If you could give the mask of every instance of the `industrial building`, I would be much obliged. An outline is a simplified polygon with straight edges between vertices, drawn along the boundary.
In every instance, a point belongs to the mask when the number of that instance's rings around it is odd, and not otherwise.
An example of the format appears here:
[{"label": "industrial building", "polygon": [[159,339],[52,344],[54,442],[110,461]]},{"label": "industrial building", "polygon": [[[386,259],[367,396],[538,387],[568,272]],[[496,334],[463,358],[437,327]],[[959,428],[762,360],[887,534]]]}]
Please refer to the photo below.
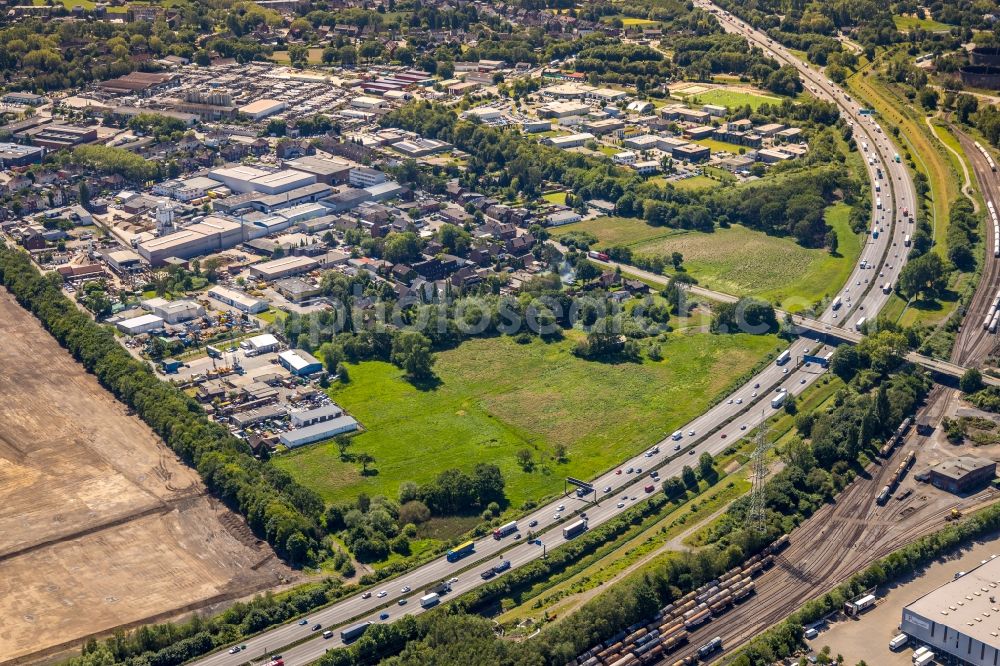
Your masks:
[{"label": "industrial building", "polygon": [[278,259],[250,266],[251,275],[270,281],[315,270],[319,267],[319,263],[309,257],[301,256],[289,256]]},{"label": "industrial building", "polygon": [[289,413],[291,425],[295,428],[300,428],[312,425],[317,423],[329,421],[339,417],[343,414],[343,410],[335,402],[315,408],[309,409],[301,409],[293,410]]},{"label": "industrial building", "polygon": [[316,183],[316,176],[312,174],[289,169],[274,171],[269,171],[242,165],[232,165],[210,170],[208,177],[223,183],[233,192],[241,193],[254,192],[271,195],[280,194]]},{"label": "industrial building", "polygon": [[230,416],[230,421],[239,428],[244,428],[264,421],[278,419],[282,418],[286,413],[285,407],[278,405],[270,405],[258,408],[235,413]]},{"label": "industrial building", "polygon": [[243,292],[223,286],[214,286],[208,292],[208,296],[224,304],[235,308],[243,312],[254,314],[266,311],[269,307],[268,301],[254,298]]},{"label": "industrial building", "polygon": [[929,469],[929,480],[936,487],[954,493],[960,493],[981,486],[995,477],[996,465],[994,461],[979,457],[971,456],[961,456],[942,462]]},{"label": "industrial building", "polygon": [[997,598],[1000,592],[1000,559],[995,557],[904,607],[900,629],[915,641],[925,644],[938,656],[948,655],[960,663],[975,666],[993,666],[1000,663],[1000,613]]},{"label": "industrial building", "polygon": [[257,355],[277,351],[280,346],[279,340],[272,334],[262,334],[249,338],[246,342],[247,349]]},{"label": "industrial building", "polygon": [[338,435],[356,431],[358,427],[357,421],[349,416],[343,415],[336,418],[301,428],[290,430],[281,434],[279,438],[281,443],[289,448],[293,448],[332,438]]},{"label": "industrial building", "polygon": [[44,148],[36,146],[28,146],[12,143],[2,142],[0,145],[0,168],[5,169],[39,163],[41,162],[44,156],[45,152]]},{"label": "industrial building", "polygon": [[119,330],[128,335],[138,335],[154,331],[162,330],[164,327],[164,320],[156,315],[150,314],[147,314],[121,321],[116,324]]},{"label": "industrial building", "polygon": [[177,324],[204,316],[206,311],[202,305],[190,300],[182,300],[170,301],[158,297],[143,301],[143,307],[150,310],[155,315],[170,324]]},{"label": "industrial building", "polygon": [[152,266],[161,266],[169,257],[187,259],[234,247],[244,241],[243,226],[238,222],[214,216],[210,216],[197,223],[183,228],[179,231],[140,243],[137,248],[140,255]]},{"label": "industrial building", "polygon": [[349,177],[349,181],[350,185],[360,188],[368,187],[386,182],[387,176],[381,171],[366,167],[359,167],[350,170]]},{"label": "industrial building", "polygon": [[550,137],[543,141],[554,147],[564,149],[582,146],[588,142],[595,139],[595,135],[585,132],[575,134]]},{"label": "industrial building", "polygon": [[349,162],[335,158],[326,158],[311,156],[304,156],[290,160],[286,160],[282,163],[284,167],[305,173],[309,173],[315,176],[318,182],[330,185],[335,184],[342,184],[348,182],[350,173],[353,165]]},{"label": "industrial building", "polygon": [[281,365],[294,375],[301,376],[307,376],[323,370],[323,366],[320,361],[304,350],[294,349],[285,351],[278,353],[278,360]]},{"label": "industrial building", "polygon": [[239,113],[253,120],[260,120],[271,115],[284,111],[287,107],[286,103],[279,100],[269,99],[261,99],[241,107],[238,109]]}]

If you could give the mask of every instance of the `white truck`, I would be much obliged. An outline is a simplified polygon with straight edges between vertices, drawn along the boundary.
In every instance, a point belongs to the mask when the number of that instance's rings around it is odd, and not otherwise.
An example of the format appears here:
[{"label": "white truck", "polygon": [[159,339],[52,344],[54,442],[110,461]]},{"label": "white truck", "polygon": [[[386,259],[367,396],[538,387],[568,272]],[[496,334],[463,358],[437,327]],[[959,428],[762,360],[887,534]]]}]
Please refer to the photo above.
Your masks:
[{"label": "white truck", "polygon": [[428,608],[432,607],[436,605],[440,602],[440,595],[436,593],[432,593],[424,595],[420,599],[420,606],[423,608]]},{"label": "white truck", "polygon": [[899,650],[907,644],[909,639],[906,634],[899,634],[892,639],[889,643],[889,650],[894,651]]},{"label": "white truck", "polygon": [[772,408],[777,409],[782,407],[786,399],[787,393],[783,392],[772,398],[771,403]]}]

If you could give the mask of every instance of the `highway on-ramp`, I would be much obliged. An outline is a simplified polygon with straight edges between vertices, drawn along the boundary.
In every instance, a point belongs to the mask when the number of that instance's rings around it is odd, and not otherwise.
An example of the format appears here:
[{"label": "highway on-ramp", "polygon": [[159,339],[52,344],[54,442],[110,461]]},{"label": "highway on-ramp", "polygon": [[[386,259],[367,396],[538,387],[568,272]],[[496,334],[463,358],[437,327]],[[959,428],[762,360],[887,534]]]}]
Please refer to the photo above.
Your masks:
[{"label": "highway on-ramp", "polygon": [[[592,481],[601,502],[596,506],[573,495],[557,499],[518,519],[522,535],[531,521],[539,521],[534,529],[545,548],[512,535],[498,541],[489,536],[475,540],[475,553],[452,564],[442,557],[376,586],[370,599],[355,595],[309,615],[307,623],[290,622],[243,641],[248,649],[233,655],[224,650],[195,661],[199,666],[236,666],[280,652],[287,666],[298,666],[314,661],[330,649],[341,646],[339,630],[361,621],[381,622],[380,614],[389,613],[387,621],[424,611],[418,603],[425,590],[438,582],[458,578],[446,600],[485,583],[479,574],[504,557],[516,568],[542,557],[543,551],[565,543],[560,526],[574,522],[573,514],[586,511],[590,527],[597,527],[648,496],[644,488],[650,484],[649,470],[658,466],[661,480],[680,474],[683,465],[693,465],[702,451],[717,455],[744,437],[776,410],[770,406],[779,389],[796,396],[822,375],[823,368],[802,363],[803,355],[810,352],[827,353],[832,348],[817,349],[817,342],[798,338],[789,348],[792,360],[781,366],[772,363],[715,406],[683,427],[681,440],[675,441],[666,433],[650,433],[662,437],[656,454],[639,453]],[[877,159],[867,166],[873,190],[878,182],[884,209],[873,208],[873,226],[880,225],[879,238],[869,237],[861,257],[868,269],[857,265],[841,294],[843,305],[837,310],[829,306],[820,317],[832,325],[855,325],[858,317],[873,317],[889,298],[877,285],[895,279],[907,255],[902,239],[912,231],[912,223],[900,218],[903,207],[914,212],[914,187],[903,165],[892,158],[896,152],[885,132],[877,132],[872,121],[838,88],[764,36],[717,9],[716,14],[725,29],[743,34],[753,43],[772,53],[776,59],[793,64],[816,95],[835,101],[854,127],[859,144],[869,144],[863,154]],[[321,631],[311,630],[316,623],[334,631],[334,638],[324,639]],[[881,168],[884,178],[877,178],[877,168]],[[715,9],[711,4],[700,2],[703,7]],[[613,492],[602,492],[610,485]]]}]

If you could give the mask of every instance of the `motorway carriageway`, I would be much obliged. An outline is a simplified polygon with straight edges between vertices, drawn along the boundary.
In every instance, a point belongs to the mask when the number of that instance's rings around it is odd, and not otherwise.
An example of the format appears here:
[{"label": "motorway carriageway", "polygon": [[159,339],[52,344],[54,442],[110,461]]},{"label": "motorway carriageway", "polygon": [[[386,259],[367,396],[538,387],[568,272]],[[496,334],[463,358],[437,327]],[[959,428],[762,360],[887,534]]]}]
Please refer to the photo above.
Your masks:
[{"label": "motorway carriageway", "polygon": [[[783,367],[771,364],[727,398],[682,428],[683,438],[679,443],[665,437],[659,444],[660,453],[648,458],[642,452],[592,481],[602,502],[597,507],[573,495],[555,500],[517,520],[523,534],[531,520],[539,521],[533,531],[549,530],[538,537],[548,550],[564,543],[560,526],[574,522],[574,513],[586,511],[591,529],[611,519],[646,496],[643,487],[652,482],[647,471],[659,467],[661,480],[679,474],[684,465],[693,465],[702,451],[717,456],[775,413],[769,402],[779,387],[797,396],[822,375],[822,367],[800,365],[803,354],[815,351],[824,355],[833,349],[801,338],[789,347],[793,360]],[[378,622],[381,611],[390,613],[389,622],[400,616],[423,612],[418,600],[427,588],[442,580],[458,577],[445,601],[484,584],[479,574],[499,561],[501,555],[517,568],[542,556],[543,547],[509,536],[498,541],[489,536],[477,540],[475,553],[452,564],[442,557],[376,586],[370,599],[354,595],[309,615],[305,626],[293,621],[241,642],[249,648],[231,656],[225,649],[194,662],[199,666],[235,666],[281,652],[287,666],[299,666],[317,660],[329,649],[340,647],[339,630],[362,621]],[[905,207],[914,212],[913,187],[903,165],[892,161],[893,148],[884,133],[878,134],[858,112],[859,108],[822,77],[776,45],[767,45],[767,37],[744,29],[716,13],[727,30],[739,32],[800,70],[800,75],[822,95],[837,102],[843,113],[854,121],[855,136],[869,144],[869,153],[874,150],[887,177],[880,181],[883,192],[874,194],[875,166],[867,166],[872,183],[874,220],[878,220],[881,212],[874,209],[874,198],[881,195],[889,216],[878,239],[868,239],[861,258],[880,268],[863,270],[856,266],[843,294],[854,296],[853,305],[865,316],[874,316],[889,298],[878,287],[879,281],[895,280],[907,254],[902,242],[910,223],[895,224],[894,213]],[[820,319],[834,324],[839,316],[842,323],[851,309],[846,298],[839,314],[828,308]],[[317,623],[334,630],[335,638],[325,639],[310,628]],[[566,504],[562,522],[554,519],[559,504]],[[643,468],[644,474],[625,474],[629,467]],[[389,592],[382,600],[376,596],[380,589]],[[607,485],[614,489],[610,494],[602,491]],[[407,599],[405,606],[397,606],[399,599]],[[682,451],[673,450],[677,443],[682,445]],[[400,592],[405,585],[411,592]]]}]

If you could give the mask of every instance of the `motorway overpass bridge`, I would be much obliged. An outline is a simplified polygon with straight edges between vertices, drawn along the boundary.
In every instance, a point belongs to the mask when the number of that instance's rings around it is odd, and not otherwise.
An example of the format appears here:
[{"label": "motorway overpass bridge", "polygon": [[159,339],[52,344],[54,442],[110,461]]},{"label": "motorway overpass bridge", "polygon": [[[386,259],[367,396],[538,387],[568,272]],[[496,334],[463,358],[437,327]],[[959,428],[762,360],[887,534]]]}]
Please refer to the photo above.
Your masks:
[{"label": "motorway overpass bridge", "polygon": [[[801,334],[827,341],[832,338],[844,342],[855,344],[860,343],[864,336],[857,331],[825,323],[812,318],[796,315],[791,315],[792,322],[800,329]],[[907,361],[921,366],[932,372],[955,378],[961,378],[968,368],[952,363],[935,359],[915,352],[910,352],[904,357]],[[988,385],[995,386],[1000,386],[1000,378],[983,375],[983,382]]]}]

